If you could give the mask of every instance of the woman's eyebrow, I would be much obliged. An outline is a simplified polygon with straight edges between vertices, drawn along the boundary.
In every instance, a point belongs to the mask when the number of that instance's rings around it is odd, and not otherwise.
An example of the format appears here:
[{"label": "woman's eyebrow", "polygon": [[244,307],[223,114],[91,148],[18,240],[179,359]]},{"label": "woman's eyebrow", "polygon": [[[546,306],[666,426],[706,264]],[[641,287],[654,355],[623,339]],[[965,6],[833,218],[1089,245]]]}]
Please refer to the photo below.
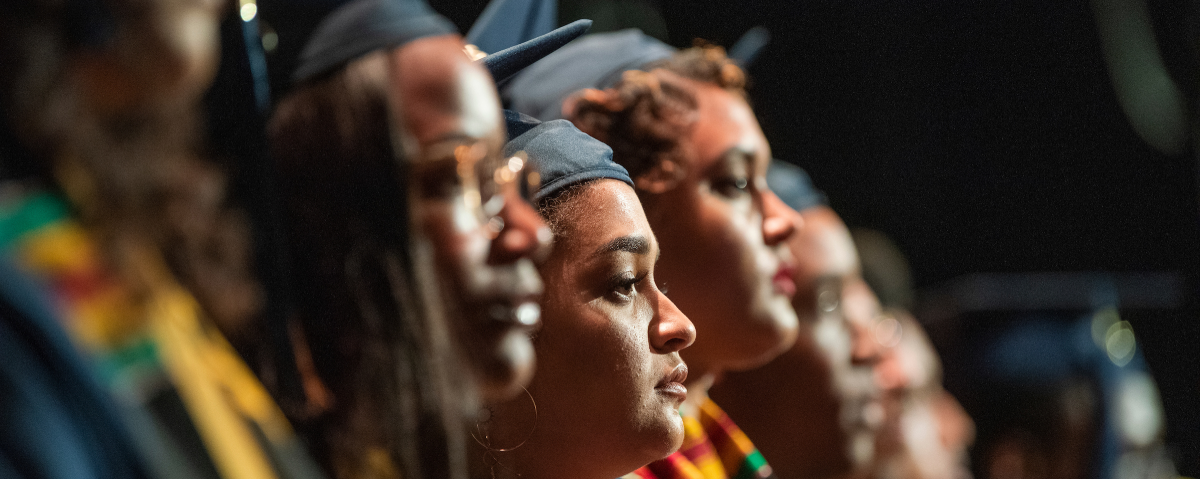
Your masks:
[{"label": "woman's eyebrow", "polygon": [[642,255],[647,254],[650,249],[650,245],[648,241],[645,237],[638,235],[633,235],[629,236],[624,236],[613,239],[601,247],[597,253],[626,252]]}]

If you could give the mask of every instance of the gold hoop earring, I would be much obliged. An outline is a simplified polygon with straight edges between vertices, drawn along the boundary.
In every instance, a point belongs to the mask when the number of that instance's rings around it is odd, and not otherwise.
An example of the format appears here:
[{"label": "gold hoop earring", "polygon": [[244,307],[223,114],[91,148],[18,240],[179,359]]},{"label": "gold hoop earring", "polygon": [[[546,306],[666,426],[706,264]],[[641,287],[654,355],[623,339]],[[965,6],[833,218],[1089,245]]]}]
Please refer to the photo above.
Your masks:
[{"label": "gold hoop earring", "polygon": [[532,435],[537,426],[538,414],[536,402],[527,388],[522,387],[530,401],[533,408],[534,416],[534,423],[529,432],[523,440],[515,446],[504,448],[497,448],[492,446],[490,435],[480,429],[482,425],[492,421],[491,412],[489,407],[489,416],[487,420],[483,421],[477,421],[475,424],[476,431],[471,434],[472,438],[489,453],[498,452],[510,452],[524,445]]}]

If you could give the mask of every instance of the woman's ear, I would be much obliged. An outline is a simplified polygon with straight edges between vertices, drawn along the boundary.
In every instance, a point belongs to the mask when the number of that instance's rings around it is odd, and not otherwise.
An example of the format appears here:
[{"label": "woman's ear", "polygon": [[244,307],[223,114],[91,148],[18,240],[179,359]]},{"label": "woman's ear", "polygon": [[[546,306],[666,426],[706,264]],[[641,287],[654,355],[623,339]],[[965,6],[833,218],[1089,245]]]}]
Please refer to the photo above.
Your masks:
[{"label": "woman's ear", "polygon": [[659,194],[664,193],[674,188],[678,185],[685,175],[684,168],[672,160],[663,160],[652,168],[636,178],[635,183],[637,191],[653,194]]}]

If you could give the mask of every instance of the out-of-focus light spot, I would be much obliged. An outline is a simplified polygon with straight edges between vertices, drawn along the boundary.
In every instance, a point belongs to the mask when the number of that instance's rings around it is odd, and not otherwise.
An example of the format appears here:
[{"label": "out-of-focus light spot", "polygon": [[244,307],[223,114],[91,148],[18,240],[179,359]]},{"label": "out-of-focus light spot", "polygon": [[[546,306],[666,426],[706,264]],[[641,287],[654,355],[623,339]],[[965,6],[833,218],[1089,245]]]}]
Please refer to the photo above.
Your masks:
[{"label": "out-of-focus light spot", "polygon": [[257,13],[257,7],[256,3],[252,2],[246,2],[241,5],[240,10],[240,16],[244,22],[248,22],[252,20],[256,17]]},{"label": "out-of-focus light spot", "polygon": [[1136,341],[1131,325],[1126,321],[1119,321],[1111,326],[1106,333],[1105,337],[1104,346],[1106,352],[1110,360],[1117,366],[1122,367],[1129,363],[1133,358],[1136,347]]},{"label": "out-of-focus light spot", "polygon": [[1152,378],[1143,371],[1122,376],[1118,384],[1116,416],[1117,428],[1122,438],[1132,446],[1140,448],[1147,447],[1160,437],[1164,423],[1159,392]]},{"label": "out-of-focus light spot", "polygon": [[487,224],[488,229],[492,232],[497,234],[501,232],[504,228],[505,224],[503,219],[499,217],[492,217]]},{"label": "out-of-focus light spot", "polygon": [[277,48],[279,39],[277,33],[273,31],[268,31],[263,34],[261,38],[262,45],[264,50],[268,52],[273,52]]},{"label": "out-of-focus light spot", "polygon": [[516,156],[509,158],[508,165],[508,169],[515,173],[519,171],[523,168],[525,162],[522,158]]},{"label": "out-of-focus light spot", "polygon": [[899,344],[902,338],[903,330],[902,326],[898,320],[890,315],[886,315],[879,319],[875,324],[873,328],[873,334],[877,342],[882,346],[886,348],[892,348]]},{"label": "out-of-focus light spot", "polygon": [[476,189],[468,189],[463,195],[468,208],[473,209],[481,207],[481,197],[480,192]]},{"label": "out-of-focus light spot", "polygon": [[832,312],[836,310],[839,305],[840,300],[839,296],[839,292],[831,289],[826,289],[818,292],[817,304],[820,311],[827,312]]},{"label": "out-of-focus light spot", "polygon": [[514,312],[514,316],[519,324],[526,326],[536,326],[540,321],[540,306],[536,303],[528,302],[518,306]]}]

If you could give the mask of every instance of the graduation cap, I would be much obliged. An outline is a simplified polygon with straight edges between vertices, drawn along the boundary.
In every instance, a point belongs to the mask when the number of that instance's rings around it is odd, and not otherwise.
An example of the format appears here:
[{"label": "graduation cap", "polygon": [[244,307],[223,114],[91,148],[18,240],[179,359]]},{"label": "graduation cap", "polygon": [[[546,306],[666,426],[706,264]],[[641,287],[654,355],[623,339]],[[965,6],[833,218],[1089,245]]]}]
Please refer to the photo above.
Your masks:
[{"label": "graduation cap", "polygon": [[[293,82],[303,82],[328,73],[359,57],[380,49],[397,47],[419,38],[455,33],[454,27],[444,18],[434,12],[423,0],[354,0],[331,13],[318,27],[301,53],[300,64],[293,76]],[[494,79],[500,82],[576,38],[584,34],[591,25],[591,20],[580,20],[561,28],[492,54],[481,60],[481,64],[491,72]]]},{"label": "graduation cap", "polygon": [[743,34],[728,50],[728,57],[732,59],[736,62],[743,68],[749,67],[768,44],[770,40],[770,32],[765,26],[755,26]]},{"label": "graduation cap", "polygon": [[467,33],[465,40],[485,52],[496,52],[533,39],[554,30],[557,25],[557,0],[492,0],[487,6]]},{"label": "graduation cap", "polygon": [[803,211],[807,209],[828,204],[823,192],[815,188],[809,176],[802,168],[777,159],[772,159],[767,174],[767,181],[770,188],[784,203],[797,211]]},{"label": "graduation cap", "polygon": [[[626,70],[648,69],[651,64],[671,57],[677,49],[637,29],[626,29],[621,31],[590,34],[555,52],[536,64],[526,69],[501,88],[501,98],[509,108],[545,120],[564,118],[561,111],[563,100],[575,92],[588,88],[602,89],[611,87],[619,81]],[[748,66],[768,43],[771,36],[766,28],[759,26],[747,31],[729,51],[729,57],[743,67]]]},{"label": "graduation cap", "polygon": [[636,29],[628,29],[620,31],[587,35],[549,55],[537,63],[524,70],[501,89],[501,97],[511,109],[530,115],[541,120],[562,119],[561,107],[563,99],[575,92],[586,88],[607,88],[617,83],[625,71],[643,68],[647,64],[668,58],[675,53],[676,49]]},{"label": "graduation cap", "polygon": [[509,139],[504,148],[504,154],[509,157],[523,151],[541,177],[539,188],[533,197],[535,203],[554,196],[571,186],[583,182],[601,179],[616,179],[633,187],[633,182],[625,168],[614,162],[612,148],[584,133],[566,120],[557,120],[542,122],[532,117],[506,109],[504,113]]},{"label": "graduation cap", "polygon": [[301,52],[299,64],[292,77],[293,82],[300,83],[334,70],[362,56],[379,49],[396,47],[420,38],[457,33],[455,27],[446,19],[439,15],[423,0],[354,0],[343,5],[329,14],[318,26]]}]

